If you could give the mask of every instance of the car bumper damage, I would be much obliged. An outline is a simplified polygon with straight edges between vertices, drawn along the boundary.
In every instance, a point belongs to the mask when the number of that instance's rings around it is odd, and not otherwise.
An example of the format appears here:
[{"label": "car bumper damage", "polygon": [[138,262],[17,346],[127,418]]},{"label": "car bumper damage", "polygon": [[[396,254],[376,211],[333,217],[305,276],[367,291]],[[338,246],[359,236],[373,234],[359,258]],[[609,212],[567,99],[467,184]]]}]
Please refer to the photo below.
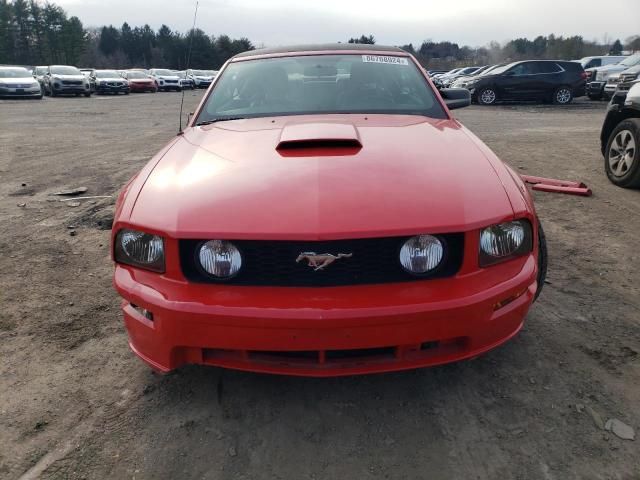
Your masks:
[{"label": "car bumper damage", "polygon": [[123,298],[122,308],[132,350],[156,371],[168,372],[186,364],[199,364],[266,373],[323,377],[393,371],[436,365],[474,357],[502,344],[518,333],[535,295],[537,267],[535,258],[532,254],[518,260],[455,277],[395,284],[310,288],[264,287],[238,287],[180,282],[121,265],[116,266],[114,285]]}]

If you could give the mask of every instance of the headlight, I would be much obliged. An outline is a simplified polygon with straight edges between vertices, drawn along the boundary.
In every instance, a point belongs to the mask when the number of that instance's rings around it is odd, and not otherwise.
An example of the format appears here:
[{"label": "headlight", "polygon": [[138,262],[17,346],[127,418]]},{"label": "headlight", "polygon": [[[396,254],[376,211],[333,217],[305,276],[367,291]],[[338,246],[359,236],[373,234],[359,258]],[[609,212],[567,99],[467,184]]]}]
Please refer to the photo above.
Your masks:
[{"label": "headlight", "polygon": [[217,278],[222,279],[233,277],[238,273],[242,265],[242,258],[238,249],[231,242],[220,240],[211,240],[201,245],[198,251],[198,257],[200,265],[208,274]]},{"label": "headlight", "polygon": [[532,231],[530,223],[526,220],[518,220],[491,226],[482,230],[480,236],[480,254],[479,263],[481,267],[487,266],[518,256],[526,254],[532,250]]},{"label": "headlight", "polygon": [[117,233],[115,244],[114,255],[116,262],[139,267],[162,273],[165,269],[164,242],[162,237],[155,235],[135,230],[123,229]]},{"label": "headlight", "polygon": [[442,242],[436,237],[429,235],[419,235],[411,238],[405,242],[400,251],[400,262],[403,268],[407,271],[414,274],[424,274],[433,270],[441,263],[444,255],[444,248]]}]

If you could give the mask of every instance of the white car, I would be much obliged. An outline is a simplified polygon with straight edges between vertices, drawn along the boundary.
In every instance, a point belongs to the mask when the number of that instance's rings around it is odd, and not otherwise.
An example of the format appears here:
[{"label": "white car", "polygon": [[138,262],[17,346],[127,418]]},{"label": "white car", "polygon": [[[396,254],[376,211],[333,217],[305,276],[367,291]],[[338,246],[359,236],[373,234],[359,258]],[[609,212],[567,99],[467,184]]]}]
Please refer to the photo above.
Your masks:
[{"label": "white car", "polygon": [[581,64],[584,69],[595,68],[614,64],[618,63],[626,58],[626,56],[620,56],[606,55],[604,56],[592,56],[584,57],[580,59],[575,61]]},{"label": "white car", "polygon": [[170,91],[168,90],[182,91],[182,85],[181,87],[180,77],[175,73],[167,69],[150,69],[149,74],[156,82],[160,91]]},{"label": "white car", "polygon": [[218,71],[206,70],[200,70],[188,69],[187,72],[187,78],[191,79],[194,82],[195,88],[208,88],[213,81],[217,75]]},{"label": "white car", "polygon": [[0,67],[0,97],[30,97],[42,99],[43,93],[40,84],[26,68],[20,67]]},{"label": "white car", "polygon": [[587,94],[591,100],[599,99],[603,96],[608,97],[609,93],[605,91],[605,86],[611,75],[618,74],[629,68],[640,64],[640,53],[636,53],[636,54],[626,57],[621,62],[593,69],[588,69],[591,73],[590,80],[587,85]]},{"label": "white car", "polygon": [[44,77],[44,93],[53,97],[62,94],[84,95],[86,98],[91,96],[90,84],[88,78],[83,74],[75,66],[57,65],[53,65],[48,67],[47,71]]}]

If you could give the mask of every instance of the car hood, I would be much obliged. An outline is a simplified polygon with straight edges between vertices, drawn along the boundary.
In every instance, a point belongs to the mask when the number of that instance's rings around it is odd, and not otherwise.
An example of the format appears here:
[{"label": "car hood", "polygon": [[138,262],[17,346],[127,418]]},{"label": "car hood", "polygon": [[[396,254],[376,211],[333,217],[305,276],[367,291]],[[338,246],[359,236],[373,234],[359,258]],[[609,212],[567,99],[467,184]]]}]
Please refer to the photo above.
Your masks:
[{"label": "car hood", "polygon": [[81,74],[77,75],[67,75],[57,74],[53,74],[50,76],[54,79],[67,80],[86,80],[85,76]]},{"label": "car hood", "polygon": [[30,76],[26,76],[28,77],[12,78],[0,78],[0,84],[33,84],[37,83],[37,80]]},{"label": "car hood", "polygon": [[156,75],[155,77],[159,79],[166,80],[180,80],[180,78],[176,76],[162,75]]},{"label": "car hood", "polygon": [[[157,163],[139,193],[129,219],[129,223],[183,238],[276,239],[304,239],[308,240],[456,232],[491,224],[513,216],[513,208],[495,169],[504,167],[496,161],[491,162],[468,131],[455,120],[435,120],[417,116],[338,115],[320,117],[304,116],[238,120],[187,129]],[[335,147],[335,142],[360,142],[362,147]],[[317,142],[332,139],[327,148],[319,147]]]}]

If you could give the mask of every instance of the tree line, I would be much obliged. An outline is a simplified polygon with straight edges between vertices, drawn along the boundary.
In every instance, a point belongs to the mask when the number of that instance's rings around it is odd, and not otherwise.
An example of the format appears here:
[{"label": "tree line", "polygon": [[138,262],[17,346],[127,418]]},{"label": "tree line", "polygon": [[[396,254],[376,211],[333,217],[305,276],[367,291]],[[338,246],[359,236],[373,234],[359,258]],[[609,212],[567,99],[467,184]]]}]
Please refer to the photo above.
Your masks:
[{"label": "tree line", "polygon": [[[189,65],[193,68],[206,69],[218,69],[228,58],[255,47],[248,38],[233,39],[226,35],[212,36],[200,29],[191,30],[185,34],[163,25],[156,31],[148,25],[132,27],[127,21],[118,27],[111,25],[87,30],[78,17],[68,15],[63,9],[53,3],[36,0],[0,0],[0,64],[44,65],[51,64],[67,64],[99,68],[161,67],[183,69]],[[532,39],[517,38],[502,45],[494,41],[483,47],[461,46],[455,42],[425,40],[418,46],[408,44],[400,47],[416,56],[420,63],[430,68],[449,68],[473,64],[480,65],[527,59],[576,59],[591,55],[618,54],[624,49],[633,51],[640,50],[640,35],[627,38],[624,43],[620,40],[599,42],[586,40],[580,36],[563,37],[551,34]],[[375,44],[376,40],[372,34],[348,39],[348,43]]]}]

